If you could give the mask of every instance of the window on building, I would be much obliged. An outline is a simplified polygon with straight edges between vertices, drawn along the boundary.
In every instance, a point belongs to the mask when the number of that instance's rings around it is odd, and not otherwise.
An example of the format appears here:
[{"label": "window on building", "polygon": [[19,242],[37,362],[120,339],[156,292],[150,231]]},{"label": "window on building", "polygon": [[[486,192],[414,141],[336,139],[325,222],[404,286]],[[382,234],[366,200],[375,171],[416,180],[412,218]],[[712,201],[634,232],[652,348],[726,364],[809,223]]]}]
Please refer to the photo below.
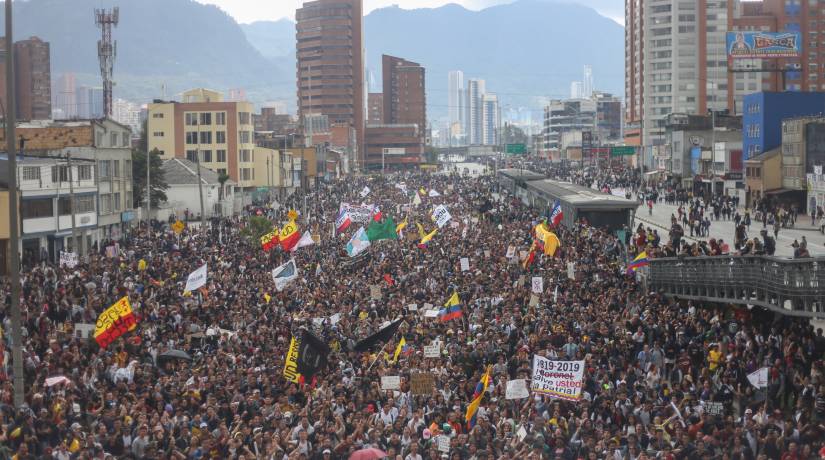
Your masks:
[{"label": "window on building", "polygon": [[208,126],[212,124],[212,114],[209,112],[205,112],[200,114],[200,124],[202,125],[206,125]]},{"label": "window on building", "polygon": [[208,131],[204,132],[200,132],[200,143],[203,144],[211,144],[212,142],[212,133],[211,131]]},{"label": "window on building", "polygon": [[78,166],[78,180],[85,180],[87,181],[92,179],[92,166],[90,165],[82,165]]},{"label": "window on building", "polygon": [[99,147],[103,147],[103,133],[101,132],[96,132],[95,135],[95,145]]},{"label": "window on building", "polygon": [[197,150],[187,150],[186,153],[186,159],[192,162],[197,162]]},{"label": "window on building", "polygon": [[252,180],[252,170],[249,168],[241,168],[241,180],[243,181],[247,181]]},{"label": "window on building", "polygon": [[152,117],[156,119],[164,118],[164,114],[162,113],[153,113]]},{"label": "window on building", "polygon": [[110,160],[100,160],[99,163],[99,175],[100,179],[105,179],[110,177],[111,173],[110,168],[111,168],[111,164]]},{"label": "window on building", "polygon": [[251,162],[251,150],[247,149],[241,149],[240,152],[240,162]]},{"label": "window on building", "polygon": [[217,162],[221,163],[225,163],[226,161],[226,150],[220,149],[216,151],[216,157]]},{"label": "window on building", "polygon": [[187,132],[186,135],[186,144],[193,145],[197,144],[198,142],[198,133],[196,132]]},{"label": "window on building", "polygon": [[226,144],[226,132],[224,131],[218,131],[215,133],[216,137],[215,142],[218,144]]},{"label": "window on building", "polygon": [[198,114],[193,112],[187,112],[189,113],[185,113],[185,125],[190,126],[196,126],[198,121]]},{"label": "window on building", "polygon": [[104,194],[100,196],[100,214],[110,214],[112,211],[112,198],[111,194]]},{"label": "window on building", "polygon": [[120,212],[121,210],[121,194],[120,192],[116,192],[111,196],[113,196],[112,201],[113,208],[113,212]]},{"label": "window on building", "polygon": [[[94,200],[94,196],[91,195],[75,196],[75,208],[74,210],[75,214],[90,213],[95,211]],[[66,196],[61,196],[58,201],[58,212],[60,216],[64,216],[71,215],[72,211],[70,204],[70,197]]]},{"label": "window on building", "polygon": [[243,144],[247,144],[251,142],[251,133],[248,131],[240,131],[239,134],[239,142]]},{"label": "window on building", "polygon": [[110,134],[110,143],[109,147],[115,147],[119,145],[118,140],[118,133],[114,132],[113,132],[111,133]]},{"label": "window on building", "polygon": [[153,133],[154,138],[155,137],[164,137],[164,132],[162,131],[157,131]]},{"label": "window on building", "polygon": [[22,201],[21,206],[20,205],[22,218],[26,219],[35,218],[52,217],[54,216],[53,203],[53,198],[37,198],[39,199],[26,200]]},{"label": "window on building", "polygon": [[219,112],[215,113],[215,124],[218,125],[225,125],[226,123],[226,113],[224,112]]},{"label": "window on building", "polygon": [[112,163],[112,167],[111,174],[112,172],[112,177],[116,178],[121,177],[120,172],[121,174],[120,167],[120,160],[113,160]]},{"label": "window on building", "polygon": [[129,132],[123,132],[122,135],[122,147],[129,147],[131,142],[131,136]]},{"label": "window on building", "polygon": [[27,181],[40,180],[41,176],[40,167],[23,167],[22,169],[21,176],[22,180]]},{"label": "window on building", "polygon": [[239,112],[238,114],[239,120],[239,124],[243,125],[247,125],[250,124],[250,113],[248,112]]},{"label": "window on building", "polygon": [[212,150],[202,150],[201,153],[201,161],[204,162],[212,162]]},{"label": "window on building", "polygon": [[124,177],[127,178],[131,178],[132,176],[132,161],[130,160],[125,160],[124,165]]},{"label": "window on building", "polygon": [[64,182],[68,182],[69,178],[69,172],[67,166],[52,166],[51,171],[52,183]]}]

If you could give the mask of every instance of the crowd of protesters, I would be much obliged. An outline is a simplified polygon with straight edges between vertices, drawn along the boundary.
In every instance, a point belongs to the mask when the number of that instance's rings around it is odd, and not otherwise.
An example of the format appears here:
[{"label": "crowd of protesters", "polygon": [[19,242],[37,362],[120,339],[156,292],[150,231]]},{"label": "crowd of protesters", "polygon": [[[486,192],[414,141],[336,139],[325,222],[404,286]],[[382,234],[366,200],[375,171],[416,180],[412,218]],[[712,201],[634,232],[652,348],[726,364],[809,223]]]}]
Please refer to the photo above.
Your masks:
[{"label": "crowd of protesters", "polygon": [[[627,260],[648,245],[648,237],[627,240],[583,222],[554,229],[562,243],[555,256],[541,256],[526,270],[518,257],[531,246],[531,229],[544,217],[498,188],[491,177],[407,174],[386,178],[357,177],[316,186],[297,225],[320,237],[317,243],[288,254],[278,249],[263,252],[249,213],[282,226],[290,203],[212,222],[209,229],[186,228],[180,236],[161,223],[132,229],[112,252],[104,246],[72,269],[44,263],[22,273],[26,406],[13,408],[10,350],[9,284],[2,285],[3,364],[0,379],[0,459],[346,459],[357,450],[376,447],[393,460],[454,459],[802,459],[825,458],[825,338],[806,322],[749,309],[695,304],[644,291],[625,267]],[[533,354],[555,359],[586,361],[580,400],[557,400],[535,394],[523,399],[505,398],[507,380],[530,378]],[[359,223],[337,236],[333,228],[340,202],[373,203],[388,217],[410,222],[401,239],[375,242],[355,264],[343,249]],[[310,329],[331,347],[329,362],[310,383],[290,383],[283,375],[290,339],[302,326]],[[125,295],[139,318],[138,327],[102,350],[92,339],[75,335],[77,324],[94,324],[99,313]],[[364,354],[353,351],[353,344],[400,316],[406,319],[395,337]],[[446,204],[453,219],[421,248],[414,222],[433,229],[429,214],[437,204]],[[425,304],[441,306],[453,291],[460,295],[463,316],[446,322],[422,316]],[[492,367],[490,384],[471,428],[464,418],[477,384],[488,365]],[[296,260],[300,276],[278,293],[270,271],[292,257]],[[207,285],[201,291],[183,294],[187,275],[206,262],[209,268]],[[412,394],[410,375],[431,372],[435,384],[427,394]],[[746,376],[763,367],[769,368],[766,388],[755,388]],[[401,376],[399,390],[381,390],[381,376]],[[440,342],[442,356],[424,358],[423,346]],[[543,276],[544,292],[532,298],[530,278]],[[192,360],[164,359],[173,350],[185,352]],[[406,341],[405,353],[392,360],[400,338]],[[410,204],[414,191],[424,200],[420,205]],[[461,270],[460,258],[469,258],[469,269]],[[481,214],[479,208],[489,201],[493,208]],[[304,203],[300,191],[291,202]],[[508,259],[510,246],[519,250]]]}]

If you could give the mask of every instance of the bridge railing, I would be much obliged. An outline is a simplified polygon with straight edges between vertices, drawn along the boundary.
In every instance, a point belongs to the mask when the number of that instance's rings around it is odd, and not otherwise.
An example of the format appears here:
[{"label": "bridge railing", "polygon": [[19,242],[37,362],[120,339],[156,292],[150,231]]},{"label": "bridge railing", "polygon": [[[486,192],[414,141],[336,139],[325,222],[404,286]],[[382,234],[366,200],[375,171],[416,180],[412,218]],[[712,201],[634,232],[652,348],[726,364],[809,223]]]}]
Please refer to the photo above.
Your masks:
[{"label": "bridge railing", "polygon": [[716,256],[712,257],[683,257],[655,259],[650,260],[647,282],[650,288],[680,298],[761,306],[780,313],[802,317],[825,318],[825,258],[785,259],[767,256]]}]

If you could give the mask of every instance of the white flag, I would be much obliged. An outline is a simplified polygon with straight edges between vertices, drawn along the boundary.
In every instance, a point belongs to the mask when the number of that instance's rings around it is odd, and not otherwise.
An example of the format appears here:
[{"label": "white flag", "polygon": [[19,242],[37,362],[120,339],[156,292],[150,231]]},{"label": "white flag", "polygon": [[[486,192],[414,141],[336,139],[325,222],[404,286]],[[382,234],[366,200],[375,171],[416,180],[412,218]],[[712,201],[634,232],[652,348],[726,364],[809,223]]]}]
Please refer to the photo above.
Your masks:
[{"label": "white flag", "polygon": [[440,197],[441,195],[439,192],[434,189],[432,190],[430,190],[428,196],[431,197]]},{"label": "white flag", "polygon": [[315,243],[309,231],[305,231],[299,240],[296,244],[289,252],[293,252],[299,248],[309,246]]},{"label": "white flag", "polygon": [[369,187],[367,186],[365,186],[363,190],[360,192],[360,196],[361,198],[365,198],[371,191]]},{"label": "white flag", "polygon": [[768,386],[768,375],[769,367],[764,367],[753,372],[747,376],[748,380],[754,387],[758,389],[765,388]]},{"label": "white flag", "polygon": [[291,260],[276,268],[272,272],[272,277],[278,291],[282,291],[287,284],[298,277],[298,270],[296,265],[294,259],[289,259]]},{"label": "white flag", "polygon": [[185,287],[184,291],[193,291],[205,285],[207,278],[207,264],[205,264],[189,274]]},{"label": "white flag", "polygon": [[421,198],[418,192],[415,192],[415,196],[413,200],[413,205],[417,206],[421,204],[422,202]]}]

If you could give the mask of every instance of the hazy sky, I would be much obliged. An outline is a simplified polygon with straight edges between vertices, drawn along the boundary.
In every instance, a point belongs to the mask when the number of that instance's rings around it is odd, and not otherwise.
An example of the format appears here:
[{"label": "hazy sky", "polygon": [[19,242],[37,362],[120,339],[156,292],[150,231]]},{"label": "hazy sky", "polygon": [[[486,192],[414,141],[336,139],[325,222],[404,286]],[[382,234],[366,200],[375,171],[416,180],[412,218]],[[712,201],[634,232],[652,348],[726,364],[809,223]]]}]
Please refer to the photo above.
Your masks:
[{"label": "hazy sky", "polygon": [[[294,18],[294,11],[304,0],[196,0],[202,3],[213,4],[218,6],[232,16],[239,22],[247,23],[259,20],[274,20],[282,18]],[[364,0],[365,14],[369,13],[371,10],[395,4],[405,9],[436,7],[449,3],[458,3],[469,9],[481,9],[492,5],[512,2],[514,0]],[[621,23],[623,19],[623,0],[566,0],[572,3],[579,3],[596,8],[600,13]]]}]

